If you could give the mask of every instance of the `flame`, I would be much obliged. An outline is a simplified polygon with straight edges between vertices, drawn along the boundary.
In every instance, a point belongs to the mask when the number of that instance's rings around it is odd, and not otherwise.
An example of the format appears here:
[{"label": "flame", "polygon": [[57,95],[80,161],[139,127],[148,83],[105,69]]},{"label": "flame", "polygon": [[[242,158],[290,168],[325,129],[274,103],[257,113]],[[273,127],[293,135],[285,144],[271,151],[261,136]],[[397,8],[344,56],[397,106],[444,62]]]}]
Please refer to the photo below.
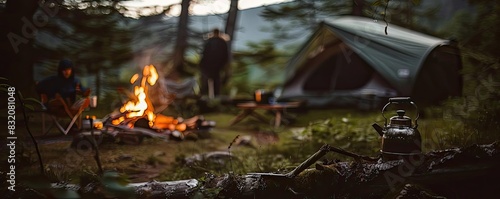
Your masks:
[{"label": "flame", "polygon": [[144,75],[149,74],[146,76],[148,76],[147,80],[150,85],[153,86],[156,82],[158,79],[158,74],[155,67],[152,65],[151,65],[144,68]]},{"label": "flame", "polygon": [[135,74],[131,77],[130,82],[132,84],[134,84],[139,77],[139,74],[135,73],[137,74]]},{"label": "flame", "polygon": [[[112,121],[112,124],[117,125],[124,121],[127,118],[142,117],[146,116],[149,122],[149,124],[152,128],[155,119],[154,108],[148,97],[148,88],[146,82],[151,86],[155,84],[159,76],[156,69],[153,65],[148,65],[144,67],[142,73],[142,77],[140,85],[134,87],[134,94],[136,97],[136,99],[131,100],[124,104],[120,109],[120,113],[126,113],[125,117],[120,117]],[[130,83],[133,84],[139,79],[139,74],[135,74],[130,78]]]}]

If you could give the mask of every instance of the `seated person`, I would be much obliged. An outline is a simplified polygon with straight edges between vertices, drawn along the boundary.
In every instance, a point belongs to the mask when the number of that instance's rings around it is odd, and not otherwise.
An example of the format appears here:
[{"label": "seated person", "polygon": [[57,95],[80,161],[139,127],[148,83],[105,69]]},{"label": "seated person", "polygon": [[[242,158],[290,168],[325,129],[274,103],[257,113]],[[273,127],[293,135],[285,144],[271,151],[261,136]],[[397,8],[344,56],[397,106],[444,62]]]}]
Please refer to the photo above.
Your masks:
[{"label": "seated person", "polygon": [[57,75],[51,76],[44,79],[37,83],[36,87],[36,91],[41,95],[42,101],[50,112],[57,113],[64,111],[71,116],[84,104],[86,99],[77,100],[77,94],[81,94],[83,97],[87,98],[90,93],[90,89],[88,89],[82,86],[78,78],[75,77],[73,69],[74,69],[74,65],[72,61],[66,59],[62,59],[59,63]]}]

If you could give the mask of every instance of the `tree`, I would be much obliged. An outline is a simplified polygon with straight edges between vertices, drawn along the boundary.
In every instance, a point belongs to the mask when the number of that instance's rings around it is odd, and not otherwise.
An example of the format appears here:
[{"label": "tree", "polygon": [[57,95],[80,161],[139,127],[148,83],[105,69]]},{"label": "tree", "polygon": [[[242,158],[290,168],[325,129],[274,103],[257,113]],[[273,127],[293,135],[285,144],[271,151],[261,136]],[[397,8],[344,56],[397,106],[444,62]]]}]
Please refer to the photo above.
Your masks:
[{"label": "tree", "polygon": [[443,109],[454,119],[458,119],[459,123],[464,126],[466,130],[473,132],[478,142],[482,142],[500,138],[497,132],[500,127],[500,121],[497,119],[500,115],[500,103],[498,100],[500,97],[500,48],[498,44],[500,40],[498,36],[500,33],[500,17],[497,13],[500,11],[500,7],[498,1],[469,0],[468,2],[474,6],[473,10],[465,10],[457,13],[448,25],[443,28],[441,34],[445,37],[450,37],[455,39],[462,52],[462,61],[464,66],[462,72],[464,76],[464,92],[462,98],[450,100]]},{"label": "tree", "polygon": [[497,14],[500,10],[500,3],[496,1],[470,0],[468,1],[476,8],[476,12],[471,12],[463,11],[458,13],[449,25],[448,27],[443,30],[446,35],[456,38],[462,46],[469,48],[474,51],[481,52],[486,55],[492,57],[500,57],[500,48],[498,44],[500,40],[497,35],[500,34],[500,16]]},{"label": "tree", "polygon": [[[2,58],[1,63],[5,64],[5,75],[17,89],[22,90],[25,95],[34,95],[34,64],[40,62],[54,65],[57,61],[42,61],[46,60],[55,60],[65,57],[79,59],[77,64],[86,68],[86,72],[97,74],[96,81],[99,89],[99,75],[103,73],[101,69],[103,64],[98,62],[106,60],[103,56],[114,57],[110,64],[115,66],[130,58],[121,47],[111,50],[112,43],[122,43],[122,46],[128,46],[128,40],[124,30],[118,25],[124,17],[118,13],[125,10],[118,5],[118,1],[97,0],[75,1],[64,1],[60,0],[52,1],[16,1],[10,0],[5,2],[5,9],[0,11],[1,16],[0,22],[5,29],[2,28],[2,35],[6,35],[0,40]],[[45,45],[34,38],[36,34],[48,35],[58,42]],[[99,47],[100,52],[89,49]],[[116,56],[119,54],[124,56]]]},{"label": "tree", "polygon": [[[40,29],[43,36],[40,38],[49,38],[53,37],[57,42],[51,43],[41,40],[36,43],[35,48],[38,54],[37,61],[42,62],[42,68],[53,67],[55,61],[46,62],[46,60],[56,60],[65,57],[73,59],[77,66],[77,72],[84,72],[95,77],[89,82],[87,86],[92,87],[96,95],[101,96],[106,86],[117,82],[118,78],[104,78],[112,74],[116,74],[122,65],[132,59],[130,46],[131,40],[131,31],[127,24],[130,21],[120,13],[120,8],[117,1],[110,3],[110,1],[66,1],[64,7],[61,7],[58,12],[47,25]],[[81,77],[83,74],[77,74]]]},{"label": "tree", "polygon": [[[1,38],[0,41],[0,62],[4,71],[3,76],[9,79],[11,85],[14,86],[24,94],[28,96],[34,96],[33,63],[33,43],[37,29],[46,22],[42,19],[41,21],[35,21],[33,17],[39,6],[39,1],[27,0],[9,0],[5,2],[5,8],[0,11],[0,27],[2,27],[0,31]],[[47,4],[41,4],[46,9],[46,13],[41,13],[40,17],[44,16],[48,17],[51,11],[57,10],[57,6],[50,6]]]},{"label": "tree", "polygon": [[188,36],[189,10],[191,0],[182,0],[181,5],[181,12],[179,17],[176,43],[173,55],[173,71],[171,72],[181,72],[183,69],[185,59],[184,58],[185,52],[188,46],[187,40]]},{"label": "tree", "polygon": [[231,39],[228,43],[230,49],[231,49],[232,43],[233,39],[234,41],[234,36],[235,30],[237,23],[236,24],[238,12],[238,0],[231,0],[230,7],[228,13],[228,15],[226,21],[225,33],[228,34]]},{"label": "tree", "polygon": [[231,0],[230,6],[227,17],[226,22],[225,33],[229,36],[230,40],[228,42],[228,50],[230,54],[229,57],[228,66],[225,68],[223,77],[222,84],[227,84],[232,75],[232,71],[231,62],[233,58],[232,53],[232,46],[235,36],[235,30],[237,25],[238,7],[238,0]]}]

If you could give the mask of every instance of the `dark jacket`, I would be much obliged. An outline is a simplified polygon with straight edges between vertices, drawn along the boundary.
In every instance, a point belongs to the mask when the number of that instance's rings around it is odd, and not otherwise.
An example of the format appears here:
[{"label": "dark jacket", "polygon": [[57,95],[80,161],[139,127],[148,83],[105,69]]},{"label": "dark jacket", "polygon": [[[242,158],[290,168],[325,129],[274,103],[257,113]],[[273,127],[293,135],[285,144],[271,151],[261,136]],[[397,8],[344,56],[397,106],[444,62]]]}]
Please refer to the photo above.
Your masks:
[{"label": "dark jacket", "polygon": [[[76,96],[77,87],[79,87],[82,92],[86,92],[87,88],[83,87],[79,79],[74,76],[74,70],[72,62],[67,60],[62,60],[59,65],[58,70],[58,74],[44,79],[37,83],[36,87],[36,91],[40,94],[46,94],[49,99],[54,99],[57,92],[65,99],[69,99],[73,102],[75,102]],[[72,68],[72,75],[68,78],[64,78],[62,74],[63,69],[64,70],[68,68]]]},{"label": "dark jacket", "polygon": [[229,55],[227,43],[225,40],[219,37],[212,37],[206,41],[202,55],[201,61],[200,62],[200,66],[203,73],[208,73],[219,72],[225,66],[228,61]]}]

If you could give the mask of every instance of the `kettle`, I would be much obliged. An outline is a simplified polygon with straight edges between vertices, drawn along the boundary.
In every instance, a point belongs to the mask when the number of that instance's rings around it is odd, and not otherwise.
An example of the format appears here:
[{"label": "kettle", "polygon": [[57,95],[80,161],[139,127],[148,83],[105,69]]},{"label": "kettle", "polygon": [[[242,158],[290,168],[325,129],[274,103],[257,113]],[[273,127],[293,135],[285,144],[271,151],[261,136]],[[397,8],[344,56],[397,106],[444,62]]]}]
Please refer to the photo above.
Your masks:
[{"label": "kettle", "polygon": [[[382,160],[389,160],[406,159],[412,156],[421,155],[421,137],[420,133],[417,129],[418,125],[417,121],[419,117],[418,108],[414,102],[412,101],[410,97],[397,97],[393,98],[390,98],[388,103],[382,108],[382,115],[385,120],[384,128],[375,123],[371,126],[379,133],[382,138],[381,145]],[[409,104],[414,106],[417,114],[412,126],[412,119],[405,115],[406,111],[401,109],[396,111],[397,115],[391,117],[387,125],[387,119],[384,114],[387,107],[392,104],[396,105],[401,104]]]}]

